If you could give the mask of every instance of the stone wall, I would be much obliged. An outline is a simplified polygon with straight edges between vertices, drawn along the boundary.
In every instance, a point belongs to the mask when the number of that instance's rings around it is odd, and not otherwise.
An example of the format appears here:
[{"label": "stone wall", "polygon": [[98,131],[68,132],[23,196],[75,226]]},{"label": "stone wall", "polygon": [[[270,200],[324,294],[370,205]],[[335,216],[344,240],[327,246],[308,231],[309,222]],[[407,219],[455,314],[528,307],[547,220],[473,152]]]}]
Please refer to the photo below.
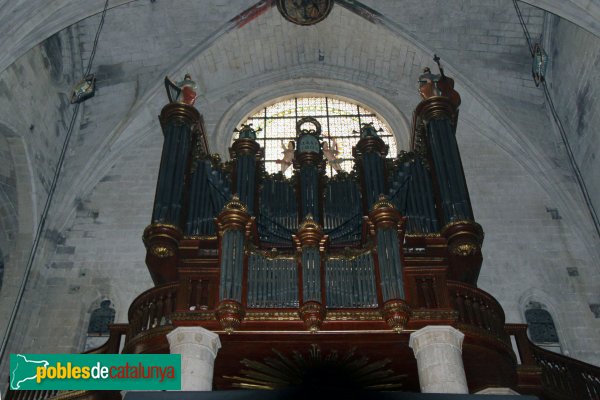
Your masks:
[{"label": "stone wall", "polygon": [[[37,46],[0,74],[0,146],[1,150],[0,175],[0,246],[3,254],[5,267],[3,282],[0,292],[0,331],[5,332],[25,271],[32,243],[33,233],[37,228],[43,207],[49,192],[59,156],[73,112],[67,95],[78,71],[78,47],[73,29],[66,29]],[[50,230],[44,233],[44,242],[55,244],[62,240],[62,236],[57,232]],[[42,260],[47,256],[43,245],[38,254]],[[38,274],[38,269],[34,268],[32,278]],[[31,312],[24,308],[25,315]],[[22,326],[20,334],[26,329]],[[6,381],[3,374],[0,379]],[[14,337],[20,337],[18,332]]]},{"label": "stone wall", "polygon": [[600,62],[600,40],[595,36],[570,22],[554,17],[551,46],[548,50],[550,58],[548,84],[557,110],[564,127],[578,166],[581,171],[595,209],[599,214],[600,206],[600,136],[597,131],[600,124],[600,116],[597,111],[600,106],[600,83],[597,79]]}]

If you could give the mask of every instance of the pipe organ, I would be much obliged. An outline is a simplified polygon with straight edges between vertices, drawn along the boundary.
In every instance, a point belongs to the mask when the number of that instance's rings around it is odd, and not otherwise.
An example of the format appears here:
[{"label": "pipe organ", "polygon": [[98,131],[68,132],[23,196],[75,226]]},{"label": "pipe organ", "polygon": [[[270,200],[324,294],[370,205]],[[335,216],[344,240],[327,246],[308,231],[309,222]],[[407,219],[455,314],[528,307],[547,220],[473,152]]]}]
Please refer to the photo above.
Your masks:
[{"label": "pipe organ", "polygon": [[214,384],[218,388],[230,388],[253,379],[237,375],[246,373],[239,361],[268,359],[271,349],[290,355],[310,344],[314,355],[321,346],[335,352],[356,345],[366,359],[370,357],[375,364],[393,354],[392,368],[407,375],[406,387],[418,389],[413,356],[408,347],[408,333],[430,325],[452,325],[466,334],[465,363],[484,356],[506,372],[500,380],[492,373],[466,371],[468,384],[516,387],[515,359],[504,325],[504,314],[495,299],[475,287],[481,264],[482,229],[474,219],[456,137],[460,99],[449,77],[427,73],[420,78],[421,101],[414,111],[411,148],[391,159],[377,126],[362,123],[352,154],[356,168],[325,176],[332,154],[324,152],[321,126],[315,117],[304,116],[296,122],[296,139],[286,146],[284,164],[293,168],[292,178],[265,172],[263,150],[251,125],[241,125],[229,151],[231,160],[224,163],[208,149],[201,115],[192,106],[173,102],[164,107],[160,119],[165,137],[152,219],[143,236],[147,250],[146,261],[156,286],[133,303],[130,318],[143,318],[130,327],[125,350],[131,352],[165,351],[166,342],[160,332],[148,337],[151,324],[144,317],[152,304],[152,315],[161,314],[154,304],[171,304],[161,327],[165,332],[179,326],[199,326],[219,333],[222,346],[216,359]]},{"label": "pipe organ", "polygon": [[[504,313],[497,300],[476,286],[482,260],[483,229],[475,222],[456,137],[460,97],[441,68],[439,76],[426,69],[418,79],[422,100],[414,110],[411,147],[394,158],[386,158],[389,150],[372,124],[362,124],[353,154],[355,169],[341,172],[336,148],[326,147],[317,118],[305,116],[296,122],[296,139],[284,148],[283,167],[293,166],[292,178],[264,172],[264,152],[251,125],[242,125],[230,149],[228,163],[210,154],[201,114],[190,104],[171,102],[159,114],[164,140],[151,223],[143,233],[147,267],[156,286],[139,295],[130,306],[127,324],[111,324],[109,341],[91,353],[178,353],[187,358],[181,370],[196,379],[202,374],[201,386],[187,386],[195,390],[301,388],[302,397],[327,391],[352,397],[363,389],[419,391],[424,389],[422,378],[449,392],[460,382],[460,393],[502,388],[547,399],[597,399],[600,389],[599,369],[537,347],[528,341],[525,324],[506,324]],[[8,399],[41,398],[38,394],[10,391]],[[97,399],[96,393],[84,391],[75,397]],[[203,367],[197,370],[189,361],[202,358]],[[170,345],[184,340],[186,351]],[[327,164],[337,175],[326,177]],[[120,398],[116,393],[101,398]]]},{"label": "pipe organ", "polygon": [[[409,318],[404,248],[428,252],[420,237],[445,237],[448,248],[448,263],[457,265],[449,270],[449,276],[472,283],[478,274],[482,236],[479,225],[474,222],[455,134],[460,99],[453,89],[453,80],[445,78],[421,83],[422,100],[415,112],[412,150],[387,160],[388,147],[378,135],[378,127],[363,123],[353,153],[357,169],[349,173],[342,171],[333,177],[326,177],[320,122],[312,117],[302,117],[296,124],[297,138],[294,144],[293,177],[289,180],[281,174],[266,175],[262,161],[263,150],[256,140],[256,133],[251,125],[242,125],[230,149],[231,162],[223,164],[205,148],[199,150],[196,143],[206,143],[199,113],[190,106],[174,103],[167,105],[160,116],[165,136],[152,224],[145,234],[149,265],[164,266],[153,275],[158,283],[170,281],[177,266],[178,245],[187,238],[197,238],[201,247],[213,247],[218,257],[219,290],[216,304],[235,304],[239,326],[245,308],[281,308],[310,306],[317,309],[310,329],[318,329],[328,308],[356,308],[391,307],[390,325],[400,330]],[[361,256],[349,256],[348,249],[361,252]],[[199,253],[212,250],[198,248]],[[421,243],[410,248],[410,242]]]}]

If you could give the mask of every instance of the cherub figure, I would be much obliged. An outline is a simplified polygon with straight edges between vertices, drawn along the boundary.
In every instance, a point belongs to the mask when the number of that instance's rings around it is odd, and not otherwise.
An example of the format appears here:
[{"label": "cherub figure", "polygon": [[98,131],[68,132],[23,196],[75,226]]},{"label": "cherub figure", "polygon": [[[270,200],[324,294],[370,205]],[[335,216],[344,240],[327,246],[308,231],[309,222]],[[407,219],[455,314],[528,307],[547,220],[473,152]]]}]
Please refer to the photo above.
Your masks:
[{"label": "cherub figure", "polygon": [[283,156],[281,160],[278,160],[275,162],[281,165],[281,172],[284,173],[292,164],[294,159],[295,145],[294,141],[288,141],[287,148],[282,140],[281,146],[283,150]]},{"label": "cherub figure", "polygon": [[337,157],[339,153],[338,146],[337,142],[332,138],[332,147],[330,147],[327,141],[323,141],[323,152],[328,161],[329,165],[337,172],[341,172],[342,170],[341,161]]}]

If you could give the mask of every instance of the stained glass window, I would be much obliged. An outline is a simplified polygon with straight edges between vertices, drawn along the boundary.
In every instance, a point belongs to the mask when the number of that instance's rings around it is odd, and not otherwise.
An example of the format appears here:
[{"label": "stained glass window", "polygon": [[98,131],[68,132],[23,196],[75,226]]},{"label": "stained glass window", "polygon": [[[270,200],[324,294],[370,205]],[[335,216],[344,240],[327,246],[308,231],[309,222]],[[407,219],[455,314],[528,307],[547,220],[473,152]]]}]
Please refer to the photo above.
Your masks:
[{"label": "stained glass window", "polygon": [[549,312],[540,308],[533,308],[525,311],[525,315],[531,340],[535,343],[558,343],[559,341],[555,326],[552,318]]},{"label": "stained glass window", "polygon": [[[329,97],[297,97],[290,99],[284,100],[265,107],[249,117],[243,123],[252,125],[254,129],[262,129],[257,134],[257,140],[265,151],[265,167],[268,173],[275,173],[282,170],[282,164],[277,161],[282,160],[284,148],[291,141],[296,139],[296,123],[300,118],[308,116],[316,118],[321,125],[323,140],[328,143],[330,148],[337,148],[341,166],[346,171],[350,171],[353,166],[352,148],[359,140],[358,132],[362,123],[373,123],[376,129],[382,129],[379,135],[389,147],[388,156],[393,157],[397,154],[397,148],[394,136],[389,127],[374,112],[356,104],[342,100]],[[327,175],[332,176],[336,171],[327,164]],[[287,177],[292,176],[293,168],[289,167],[284,171]]]}]

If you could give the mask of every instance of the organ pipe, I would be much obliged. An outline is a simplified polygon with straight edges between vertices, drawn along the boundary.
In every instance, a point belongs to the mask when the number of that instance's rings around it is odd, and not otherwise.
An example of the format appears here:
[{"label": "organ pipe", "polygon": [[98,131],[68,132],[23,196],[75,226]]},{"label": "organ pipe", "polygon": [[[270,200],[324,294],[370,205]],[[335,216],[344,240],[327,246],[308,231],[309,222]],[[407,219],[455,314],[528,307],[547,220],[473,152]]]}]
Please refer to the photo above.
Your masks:
[{"label": "organ pipe", "polygon": [[197,110],[188,104],[172,103],[163,108],[160,117],[163,132],[164,140],[152,218],[152,223],[162,223],[180,226],[184,203],[184,196],[186,185],[187,172],[190,167],[192,156],[191,149],[195,146],[196,136],[193,132],[198,130],[198,124],[200,120],[200,116]]},{"label": "organ pipe", "polygon": [[388,147],[378,135],[377,131],[373,125],[371,123],[362,125],[360,133],[361,138],[357,144],[353,149],[353,156],[358,164],[361,177],[363,196],[363,206],[366,210],[370,210],[373,205],[381,195],[386,193],[385,182],[386,169],[385,162],[385,158],[388,152]]}]

